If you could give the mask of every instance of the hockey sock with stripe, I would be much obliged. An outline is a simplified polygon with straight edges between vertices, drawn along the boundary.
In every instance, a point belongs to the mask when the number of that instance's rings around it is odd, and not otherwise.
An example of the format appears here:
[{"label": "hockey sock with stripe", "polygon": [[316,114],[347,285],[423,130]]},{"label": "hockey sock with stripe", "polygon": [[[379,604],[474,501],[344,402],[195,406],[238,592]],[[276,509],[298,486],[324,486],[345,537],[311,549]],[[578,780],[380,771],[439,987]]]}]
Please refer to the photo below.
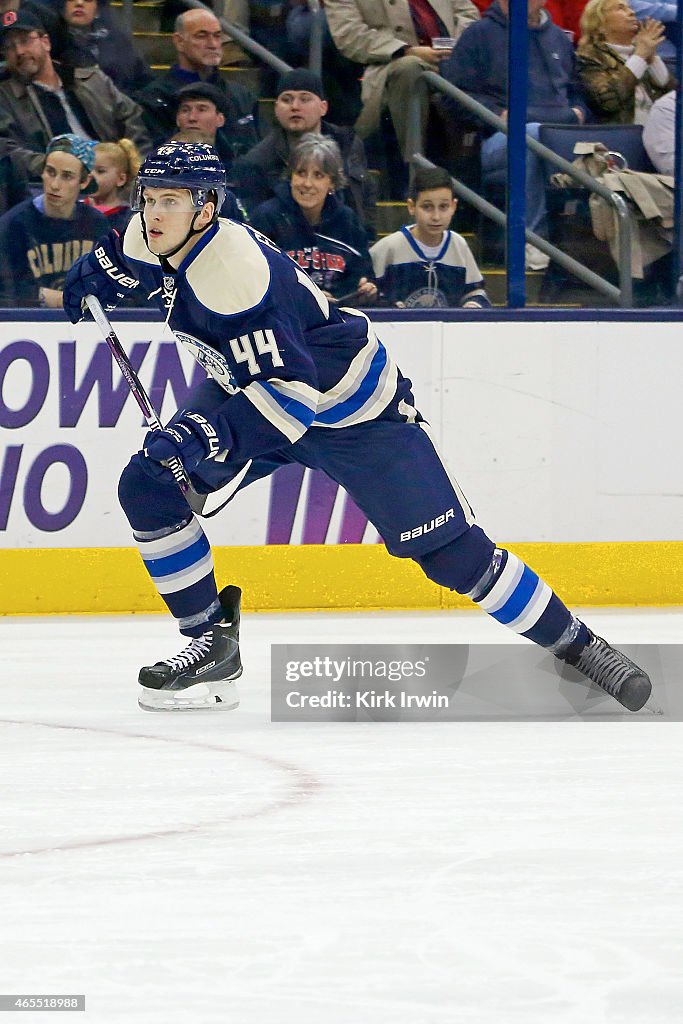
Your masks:
[{"label": "hockey sock with stripe", "polygon": [[497,621],[549,650],[561,659],[580,650],[588,643],[590,637],[587,627],[575,617],[546,583],[518,557],[504,549],[496,548],[487,571],[467,595]]},{"label": "hockey sock with stripe", "polygon": [[198,637],[222,616],[214,574],[213,558],[209,542],[198,520],[193,517],[174,526],[154,531],[135,531],[133,535],[145,565],[158,591],[172,614],[178,621],[180,632],[188,637]]}]

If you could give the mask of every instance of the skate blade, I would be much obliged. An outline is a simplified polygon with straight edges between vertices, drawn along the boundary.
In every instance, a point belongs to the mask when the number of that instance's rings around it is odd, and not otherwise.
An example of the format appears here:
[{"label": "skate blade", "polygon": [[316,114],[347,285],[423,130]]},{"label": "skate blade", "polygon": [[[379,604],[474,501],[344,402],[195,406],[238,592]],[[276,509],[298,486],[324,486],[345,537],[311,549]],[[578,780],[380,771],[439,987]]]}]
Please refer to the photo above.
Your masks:
[{"label": "skate blade", "polygon": [[644,706],[644,710],[650,711],[653,714],[659,716],[664,716],[664,711],[663,709],[656,700],[653,693],[648,700]]},{"label": "skate blade", "polygon": [[186,712],[232,710],[239,706],[240,700],[234,680],[217,683],[199,683],[180,691],[161,690],[142,687],[138,699],[138,705],[143,711],[160,712]]}]

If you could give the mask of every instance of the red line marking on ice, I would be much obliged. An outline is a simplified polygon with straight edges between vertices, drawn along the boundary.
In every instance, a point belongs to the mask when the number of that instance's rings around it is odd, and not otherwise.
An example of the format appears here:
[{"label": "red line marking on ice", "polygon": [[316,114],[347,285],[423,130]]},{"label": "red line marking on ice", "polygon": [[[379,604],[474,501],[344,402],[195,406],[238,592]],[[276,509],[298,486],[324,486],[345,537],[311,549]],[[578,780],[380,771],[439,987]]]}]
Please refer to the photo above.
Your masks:
[{"label": "red line marking on ice", "polygon": [[236,755],[258,762],[288,775],[292,780],[290,794],[250,811],[236,812],[211,821],[175,828],[70,842],[55,846],[0,852],[0,860],[24,856],[108,846],[190,834],[226,823],[258,818],[304,802],[312,797],[320,787],[320,780],[306,770],[270,756],[204,742],[135,732],[127,732],[99,727],[1,718],[0,724],[19,725],[113,735],[128,739],[143,739]]}]

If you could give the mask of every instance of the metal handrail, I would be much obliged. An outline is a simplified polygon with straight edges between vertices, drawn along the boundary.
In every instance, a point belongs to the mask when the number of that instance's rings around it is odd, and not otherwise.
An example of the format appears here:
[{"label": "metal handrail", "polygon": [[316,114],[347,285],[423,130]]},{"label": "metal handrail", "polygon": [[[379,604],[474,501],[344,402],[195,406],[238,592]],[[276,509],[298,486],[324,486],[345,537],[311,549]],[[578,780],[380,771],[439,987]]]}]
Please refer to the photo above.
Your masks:
[{"label": "metal handrail", "polygon": [[[631,228],[627,205],[623,198],[530,136],[526,135],[527,148],[571,176],[583,186],[608,201],[615,210],[619,223],[618,238],[619,242],[619,289],[529,229],[525,229],[525,238],[578,278],[624,307],[632,307]],[[431,87],[455,100],[498,131],[508,133],[506,122],[463,91],[433,72],[425,71],[422,76]],[[411,101],[409,124],[410,140],[409,152],[413,153],[412,162],[424,166],[434,166],[421,152],[419,97],[414,95]],[[454,178],[456,193],[486,216],[504,226],[508,220],[502,212]]]},{"label": "metal handrail", "polygon": [[309,49],[308,66],[310,70],[319,75],[322,73],[323,53],[323,38],[326,21],[325,13],[318,0],[308,0],[308,5],[312,15],[309,37]]},{"label": "metal handrail", "polygon": [[133,15],[133,0],[122,0],[122,11],[123,15],[122,22],[122,26],[127,33],[132,36],[134,28]]}]

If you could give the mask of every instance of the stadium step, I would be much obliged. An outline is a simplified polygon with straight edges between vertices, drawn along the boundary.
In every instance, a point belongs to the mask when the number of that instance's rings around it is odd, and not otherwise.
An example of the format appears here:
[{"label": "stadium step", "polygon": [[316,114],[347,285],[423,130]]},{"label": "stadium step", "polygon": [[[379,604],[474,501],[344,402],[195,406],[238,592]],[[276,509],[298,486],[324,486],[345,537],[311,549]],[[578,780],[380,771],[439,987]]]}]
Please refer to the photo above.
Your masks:
[{"label": "stadium step", "polygon": [[407,207],[405,202],[390,201],[378,201],[377,206],[376,223],[378,235],[386,235],[398,230],[405,224],[410,223],[411,219],[408,213]]},{"label": "stadium step", "polygon": [[[559,288],[549,285],[548,271],[528,271],[525,276],[526,286],[526,305],[539,308],[580,308],[584,307],[597,308],[614,308],[614,302],[600,293],[582,285],[579,281],[572,282],[567,281]],[[494,306],[501,307],[506,306],[507,296],[507,274],[504,267],[480,266],[484,279],[487,292]]]},{"label": "stadium step", "polygon": [[[141,0],[141,2],[135,2],[132,6],[132,27],[134,32],[158,32],[160,28],[162,13],[164,6],[164,0]],[[115,20],[121,27],[126,27],[126,16],[123,2],[119,0],[112,0],[110,6]]]},{"label": "stadium step", "polygon": [[258,101],[259,121],[260,130],[262,135],[268,132],[270,128],[275,122],[274,106],[276,101],[272,98],[267,98],[259,97]]},{"label": "stadium step", "polygon": [[176,52],[171,34],[156,31],[144,32],[135,30],[133,34],[134,41],[137,48],[150,65],[175,63],[176,58]]},{"label": "stadium step", "polygon": [[[507,302],[507,273],[504,267],[481,267],[487,293],[494,306],[505,306]],[[539,301],[544,272],[527,272],[525,276],[526,284],[526,299],[527,305],[537,305]]]},{"label": "stadium step", "polygon": [[[258,94],[258,69],[249,67],[240,67],[234,66],[222,66],[219,70],[222,77],[229,82],[236,82]],[[169,71],[171,65],[166,63],[164,64],[152,64],[151,69],[156,78]],[[259,99],[259,104],[264,103],[270,104],[272,109],[273,100],[267,100],[263,101]],[[272,118],[270,118],[265,122],[268,124]]]}]

